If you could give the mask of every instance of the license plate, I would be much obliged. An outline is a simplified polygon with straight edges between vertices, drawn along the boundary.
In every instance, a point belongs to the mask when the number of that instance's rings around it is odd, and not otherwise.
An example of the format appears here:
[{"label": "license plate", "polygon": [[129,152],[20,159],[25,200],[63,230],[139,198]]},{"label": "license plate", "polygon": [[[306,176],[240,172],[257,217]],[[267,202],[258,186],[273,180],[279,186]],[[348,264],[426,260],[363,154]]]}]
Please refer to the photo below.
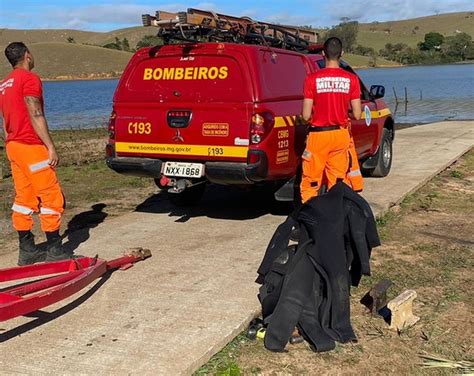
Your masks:
[{"label": "license plate", "polygon": [[168,176],[177,177],[181,177],[198,178],[203,176],[204,169],[204,165],[199,163],[170,162],[165,162],[163,170],[163,175]]}]

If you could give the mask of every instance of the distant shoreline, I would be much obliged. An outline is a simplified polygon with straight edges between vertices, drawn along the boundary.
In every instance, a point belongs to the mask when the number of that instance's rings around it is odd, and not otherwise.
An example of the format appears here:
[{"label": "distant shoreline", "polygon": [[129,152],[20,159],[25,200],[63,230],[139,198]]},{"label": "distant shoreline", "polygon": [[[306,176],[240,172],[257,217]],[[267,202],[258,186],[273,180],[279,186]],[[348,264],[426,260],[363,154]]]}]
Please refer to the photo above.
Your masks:
[{"label": "distant shoreline", "polygon": [[447,63],[425,64],[411,64],[389,65],[380,65],[373,67],[359,66],[361,67],[355,66],[350,66],[354,69],[363,69],[384,68],[398,68],[419,67],[429,67],[444,66],[455,65],[453,66],[462,65],[474,65],[474,60],[468,60],[470,61],[455,62]]},{"label": "distant shoreline", "polygon": [[55,82],[76,81],[90,81],[111,80],[119,80],[121,76],[121,73],[119,76],[115,77],[77,77],[57,78],[44,78],[40,77],[43,82]]}]

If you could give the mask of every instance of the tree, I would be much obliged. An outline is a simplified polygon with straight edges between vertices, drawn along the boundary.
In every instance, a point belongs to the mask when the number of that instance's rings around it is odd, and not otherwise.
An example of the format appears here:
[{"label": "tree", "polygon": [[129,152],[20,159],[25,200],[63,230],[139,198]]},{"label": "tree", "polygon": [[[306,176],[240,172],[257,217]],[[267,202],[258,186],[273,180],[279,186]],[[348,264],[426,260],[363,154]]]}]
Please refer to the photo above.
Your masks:
[{"label": "tree", "polygon": [[115,37],[115,42],[111,43],[109,43],[103,46],[105,48],[120,50],[130,52],[131,50],[128,39],[127,38],[123,38],[121,41],[118,37]]},{"label": "tree", "polygon": [[416,64],[420,62],[422,58],[420,54],[414,49],[403,43],[398,43],[396,44],[386,43],[385,48],[380,50],[380,55],[388,59],[389,60],[396,61],[402,64]]},{"label": "tree", "polygon": [[338,25],[331,28],[325,35],[325,39],[332,37],[338,37],[342,42],[344,50],[348,52],[352,52],[356,41],[358,30],[358,21],[351,21],[349,22],[343,22]]},{"label": "tree", "polygon": [[470,57],[473,42],[472,41],[472,37],[468,34],[463,32],[451,37],[447,37],[442,47],[442,50],[446,55],[457,59],[464,60],[466,59],[466,54]]},{"label": "tree", "polygon": [[123,38],[123,39],[121,43],[122,50],[130,52],[128,51],[130,51],[130,47],[129,42],[127,38]]},{"label": "tree", "polygon": [[431,32],[424,35],[424,41],[419,43],[418,45],[419,49],[423,51],[427,51],[437,49],[439,49],[442,44],[444,41],[444,37],[442,34],[435,32]]},{"label": "tree", "polygon": [[74,38],[72,37],[68,37],[67,40],[68,43],[76,43]]},{"label": "tree", "polygon": [[137,49],[159,45],[161,45],[163,44],[163,40],[159,37],[158,36],[146,35],[137,43],[136,48]]},{"label": "tree", "polygon": [[375,50],[371,47],[367,47],[359,45],[357,45],[353,50],[354,53],[360,55],[367,56],[371,56],[376,55],[376,54]]},{"label": "tree", "polygon": [[102,46],[105,48],[119,50],[121,50],[121,46],[120,46],[116,43],[109,43]]}]

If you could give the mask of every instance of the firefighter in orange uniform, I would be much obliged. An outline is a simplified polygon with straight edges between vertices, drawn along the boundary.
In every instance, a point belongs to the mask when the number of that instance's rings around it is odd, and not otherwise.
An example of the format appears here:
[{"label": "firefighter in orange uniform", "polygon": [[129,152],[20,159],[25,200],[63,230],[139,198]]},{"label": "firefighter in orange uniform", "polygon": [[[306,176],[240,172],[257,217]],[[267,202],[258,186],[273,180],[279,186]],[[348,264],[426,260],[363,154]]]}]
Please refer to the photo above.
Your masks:
[{"label": "firefighter in orange uniform", "polygon": [[[26,46],[21,42],[13,42],[6,47],[5,54],[13,69],[0,84],[0,112],[3,118],[3,123],[6,139],[6,148],[7,156],[10,162],[15,189],[15,200],[12,208],[13,212],[12,217],[13,225],[19,235],[19,252],[18,265],[26,265],[41,261],[52,261],[70,258],[70,254],[63,251],[62,240],[59,234],[61,216],[64,209],[64,198],[54,169],[58,163],[58,156],[53,142],[50,136],[43,109],[42,83],[37,75],[31,72],[34,66],[34,58]],[[32,232],[33,222],[32,216],[33,212],[39,212],[41,227],[46,234],[47,240],[46,252],[39,249],[35,244]]]},{"label": "firefighter in orange uniform", "polygon": [[324,54],[326,62],[326,67],[306,77],[304,87],[304,98],[302,116],[305,121],[310,121],[309,133],[305,150],[303,154],[301,192],[302,201],[305,202],[319,193],[324,177],[328,190],[339,181],[347,181],[350,164],[349,151],[351,143],[351,137],[347,124],[347,117],[350,106],[355,119],[360,119],[361,115],[360,86],[358,78],[353,74],[344,70],[339,67],[339,60],[342,55],[342,42],[337,38],[329,38],[324,44]]}]

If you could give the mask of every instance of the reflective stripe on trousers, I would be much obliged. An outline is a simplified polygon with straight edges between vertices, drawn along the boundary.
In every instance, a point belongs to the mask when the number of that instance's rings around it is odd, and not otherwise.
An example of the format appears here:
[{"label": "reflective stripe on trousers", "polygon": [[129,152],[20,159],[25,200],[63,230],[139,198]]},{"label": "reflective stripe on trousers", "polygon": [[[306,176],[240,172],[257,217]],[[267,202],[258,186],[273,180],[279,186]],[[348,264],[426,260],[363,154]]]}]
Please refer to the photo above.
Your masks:
[{"label": "reflective stripe on trousers", "polygon": [[357,170],[353,170],[348,173],[347,176],[351,177],[360,176],[361,176],[361,172],[358,168]]},{"label": "reflective stripe on trousers", "polygon": [[14,203],[11,209],[16,212],[22,214],[26,215],[30,215],[35,211],[31,209],[21,205]]},{"label": "reflective stripe on trousers", "polygon": [[357,192],[361,192],[364,187],[364,183],[360,168],[359,162],[354,142],[351,136],[351,142],[348,150],[350,162],[350,166],[345,178],[344,182],[350,186],[353,190]]}]

